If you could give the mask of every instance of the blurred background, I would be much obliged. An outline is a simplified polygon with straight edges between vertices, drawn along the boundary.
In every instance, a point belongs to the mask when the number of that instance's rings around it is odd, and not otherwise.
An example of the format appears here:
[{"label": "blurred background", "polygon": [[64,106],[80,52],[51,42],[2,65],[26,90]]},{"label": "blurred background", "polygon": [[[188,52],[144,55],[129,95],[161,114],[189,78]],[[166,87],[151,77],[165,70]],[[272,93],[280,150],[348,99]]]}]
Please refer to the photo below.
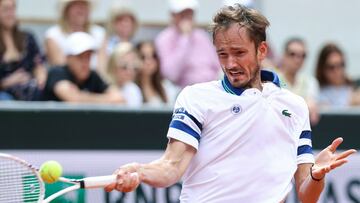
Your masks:
[{"label": "blurred background", "polygon": [[[160,157],[167,142],[166,135],[176,97],[184,87],[195,83],[222,79],[222,74],[212,43],[211,35],[208,31],[212,18],[222,6],[240,3],[260,11],[267,17],[271,24],[267,32],[267,39],[270,49],[269,55],[262,65],[264,69],[269,69],[278,73],[284,87],[303,97],[308,104],[313,132],[313,149],[318,150],[324,148],[336,137],[341,136],[345,138],[342,149],[352,148],[359,149],[360,143],[358,128],[360,121],[360,40],[359,11],[360,1],[310,0],[294,1],[266,0],[231,0],[217,1],[199,0],[195,6],[189,1],[151,0],[0,0],[0,110],[1,136],[5,138],[0,143],[0,152],[14,154],[38,166],[46,160],[54,159],[62,163],[66,176],[79,177],[109,174],[119,166],[129,162],[147,162]],[[156,189],[143,185],[135,192],[129,194],[107,193],[101,190],[71,193],[56,202],[176,202],[181,188],[180,184],[165,189]],[[349,164],[329,175],[326,187],[320,202],[325,203],[332,202],[337,203],[360,202],[360,156],[354,155]],[[63,187],[63,184],[47,185],[48,194]],[[295,195],[291,193],[287,202],[297,202]]]}]

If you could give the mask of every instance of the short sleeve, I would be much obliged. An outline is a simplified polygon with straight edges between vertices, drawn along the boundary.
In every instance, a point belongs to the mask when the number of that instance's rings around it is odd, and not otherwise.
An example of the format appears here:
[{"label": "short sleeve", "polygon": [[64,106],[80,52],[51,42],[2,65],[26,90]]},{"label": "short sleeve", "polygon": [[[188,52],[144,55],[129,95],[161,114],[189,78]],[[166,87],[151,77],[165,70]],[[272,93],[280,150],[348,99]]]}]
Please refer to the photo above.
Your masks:
[{"label": "short sleeve", "polygon": [[195,94],[190,92],[192,87],[186,87],[179,95],[176,101],[171,121],[168,132],[167,137],[175,139],[185,143],[197,149],[198,149],[199,144],[201,137],[201,133],[203,128],[204,116],[201,106],[197,104],[198,101]]},{"label": "short sleeve", "polygon": [[103,93],[107,90],[108,86],[108,84],[104,82],[104,80],[94,71],[92,71],[91,74],[92,74],[91,77],[92,88],[91,88],[93,92],[99,93]]},{"label": "short sleeve", "polygon": [[69,76],[67,75],[65,69],[64,71],[64,67],[51,67],[49,71],[47,80],[46,85],[46,87],[45,87],[48,91],[53,92],[55,85],[60,81],[65,80],[69,80]]},{"label": "short sleeve", "polygon": [[298,147],[297,152],[297,164],[310,163],[314,163],[314,158],[312,150],[312,135],[309,118],[309,114],[307,106],[306,105],[306,110],[305,117],[303,120],[305,121],[303,125],[301,133],[299,137]]}]

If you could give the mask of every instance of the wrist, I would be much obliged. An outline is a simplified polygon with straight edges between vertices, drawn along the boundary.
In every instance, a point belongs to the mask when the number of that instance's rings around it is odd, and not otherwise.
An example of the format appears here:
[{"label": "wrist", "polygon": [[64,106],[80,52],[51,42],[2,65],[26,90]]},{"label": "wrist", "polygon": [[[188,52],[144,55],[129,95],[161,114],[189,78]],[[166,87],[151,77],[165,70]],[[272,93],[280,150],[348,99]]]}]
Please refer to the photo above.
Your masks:
[{"label": "wrist", "polygon": [[325,176],[324,174],[322,177],[318,177],[314,176],[313,171],[313,166],[315,165],[312,165],[310,169],[310,176],[313,181],[315,181],[319,182],[323,180]]}]

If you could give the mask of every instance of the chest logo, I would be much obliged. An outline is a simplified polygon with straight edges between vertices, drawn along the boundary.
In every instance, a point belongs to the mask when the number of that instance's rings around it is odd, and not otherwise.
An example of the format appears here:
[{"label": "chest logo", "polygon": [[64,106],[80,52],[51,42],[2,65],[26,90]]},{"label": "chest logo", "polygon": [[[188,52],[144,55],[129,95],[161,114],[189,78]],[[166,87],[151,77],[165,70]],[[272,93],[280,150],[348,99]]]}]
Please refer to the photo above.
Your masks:
[{"label": "chest logo", "polygon": [[234,115],[239,114],[242,112],[242,109],[240,105],[236,104],[232,106],[231,111]]},{"label": "chest logo", "polygon": [[282,115],[283,115],[290,118],[291,117],[291,113],[287,112],[289,111],[285,109],[285,110],[282,111]]}]

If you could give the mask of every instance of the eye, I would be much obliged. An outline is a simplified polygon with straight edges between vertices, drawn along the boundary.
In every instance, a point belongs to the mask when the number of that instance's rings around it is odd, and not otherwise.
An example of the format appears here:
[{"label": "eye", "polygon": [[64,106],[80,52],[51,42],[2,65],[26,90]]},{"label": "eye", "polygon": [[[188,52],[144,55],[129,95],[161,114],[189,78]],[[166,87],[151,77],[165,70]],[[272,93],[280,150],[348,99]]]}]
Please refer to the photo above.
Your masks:
[{"label": "eye", "polygon": [[229,55],[227,53],[223,52],[219,52],[217,53],[220,58],[225,58]]}]

